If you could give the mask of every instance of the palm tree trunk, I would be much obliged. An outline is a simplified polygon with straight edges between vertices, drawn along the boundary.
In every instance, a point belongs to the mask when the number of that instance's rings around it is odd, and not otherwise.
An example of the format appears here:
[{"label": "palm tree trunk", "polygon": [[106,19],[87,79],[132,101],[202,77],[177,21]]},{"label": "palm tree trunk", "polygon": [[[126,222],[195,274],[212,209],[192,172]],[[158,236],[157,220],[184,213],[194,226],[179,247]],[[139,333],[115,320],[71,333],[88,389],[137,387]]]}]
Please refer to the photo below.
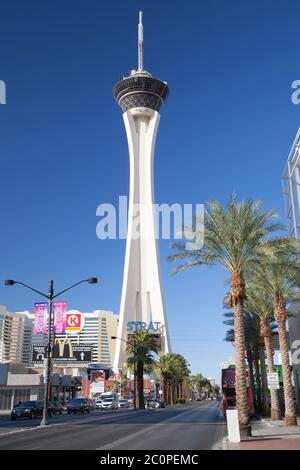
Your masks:
[{"label": "palm tree trunk", "polygon": [[259,359],[259,354],[257,346],[255,346],[253,351],[254,359],[255,373],[256,391],[256,395],[257,409],[256,411],[260,413],[262,410],[261,390],[261,380],[260,376]]},{"label": "palm tree trunk", "polygon": [[295,406],[294,401],[294,396],[292,383],[291,378],[291,373],[289,353],[289,347],[286,329],[285,320],[278,323],[279,344],[280,346],[282,366],[283,379],[284,389],[285,413],[285,422],[286,426],[292,426],[297,425],[297,419]]},{"label": "palm tree trunk", "polygon": [[249,368],[250,379],[253,397],[253,403],[255,410],[257,406],[256,399],[254,391],[255,389],[254,382],[253,363],[253,356],[252,351],[253,350],[249,349],[247,351],[247,357]]},{"label": "palm tree trunk", "polygon": [[174,380],[172,380],[171,387],[171,404],[174,405],[175,403],[175,392],[176,384]]},{"label": "palm tree trunk", "polygon": [[245,285],[243,277],[241,274],[231,274],[231,301],[234,311],[234,324],[235,338],[236,360],[236,400],[241,436],[251,436],[251,429],[250,420],[248,412],[247,388],[246,375],[245,353],[246,349],[245,342],[244,317],[244,308],[243,301],[245,297]]},{"label": "palm tree trunk", "polygon": [[[275,389],[271,389],[270,391],[271,399],[271,419],[274,420],[281,420],[282,418],[280,410],[278,392],[279,391]],[[276,370],[274,366],[274,363],[272,351],[272,344],[271,337],[264,337],[265,346],[267,355],[268,369],[269,373],[276,372]]]},{"label": "palm tree trunk", "polygon": [[264,348],[260,346],[259,349],[259,356],[261,373],[262,393],[262,398],[263,412],[264,416],[269,417],[270,415],[270,410],[268,396],[268,391],[267,376],[265,359]]},{"label": "palm tree trunk", "polygon": [[168,378],[167,385],[167,404],[169,405],[171,404],[170,397],[171,399],[170,394],[170,381]]},{"label": "palm tree trunk", "polygon": [[163,379],[163,399],[168,405],[168,391],[167,380],[165,376]]},{"label": "palm tree trunk", "polygon": [[138,361],[137,364],[137,408],[141,409],[145,409],[144,396],[144,386],[143,369],[144,369],[142,361]]},{"label": "palm tree trunk", "polygon": [[[274,365],[273,354],[271,335],[271,331],[269,321],[267,318],[261,320],[261,333],[264,339],[265,348],[267,356],[268,372],[272,373],[276,372]],[[270,389],[271,401],[271,420],[281,420],[282,418],[280,410],[279,401],[278,390],[274,389]]]}]

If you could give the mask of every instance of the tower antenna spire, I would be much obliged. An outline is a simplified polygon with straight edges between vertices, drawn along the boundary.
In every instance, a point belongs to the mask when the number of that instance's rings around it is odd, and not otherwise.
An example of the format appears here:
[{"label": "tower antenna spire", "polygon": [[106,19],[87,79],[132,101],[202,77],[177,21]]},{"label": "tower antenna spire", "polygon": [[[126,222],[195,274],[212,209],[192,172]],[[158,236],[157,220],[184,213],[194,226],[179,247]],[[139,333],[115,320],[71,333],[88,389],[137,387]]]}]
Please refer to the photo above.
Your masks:
[{"label": "tower antenna spire", "polygon": [[140,11],[139,14],[138,34],[138,71],[143,71],[143,34],[142,11]]}]

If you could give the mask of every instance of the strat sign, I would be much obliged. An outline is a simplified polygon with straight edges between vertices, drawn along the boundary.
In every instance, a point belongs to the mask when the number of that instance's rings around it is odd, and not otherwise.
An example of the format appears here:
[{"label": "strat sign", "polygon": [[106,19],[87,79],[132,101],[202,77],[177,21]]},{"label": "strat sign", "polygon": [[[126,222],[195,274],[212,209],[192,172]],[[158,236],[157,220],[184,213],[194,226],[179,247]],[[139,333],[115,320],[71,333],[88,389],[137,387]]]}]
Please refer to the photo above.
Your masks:
[{"label": "strat sign", "polygon": [[142,330],[152,332],[160,332],[161,328],[161,322],[149,322],[148,324],[145,322],[133,321],[131,321],[127,323],[127,331],[130,332]]},{"label": "strat sign", "polygon": [[81,332],[84,326],[84,315],[82,314],[78,311],[74,310],[71,310],[66,313],[66,323],[65,332],[70,335],[75,335]]}]

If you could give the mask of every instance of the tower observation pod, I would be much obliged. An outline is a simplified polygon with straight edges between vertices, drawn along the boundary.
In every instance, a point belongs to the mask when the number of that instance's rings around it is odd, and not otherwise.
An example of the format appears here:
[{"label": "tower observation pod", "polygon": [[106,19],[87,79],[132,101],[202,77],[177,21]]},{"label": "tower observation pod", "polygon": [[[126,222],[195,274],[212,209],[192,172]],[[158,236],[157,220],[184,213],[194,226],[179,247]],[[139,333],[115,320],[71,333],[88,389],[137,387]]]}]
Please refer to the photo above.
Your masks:
[{"label": "tower observation pod", "polygon": [[115,353],[114,370],[121,368],[126,360],[126,341],[130,341],[133,332],[140,329],[145,329],[156,336],[159,354],[170,352],[169,336],[162,289],[158,247],[156,233],[156,217],[153,181],[153,163],[156,138],[160,116],[159,111],[168,96],[169,91],[167,83],[154,77],[144,69],[143,60],[143,34],[142,13],[140,11],[138,29],[138,69],[132,71],[129,77],[125,77],[113,86],[113,95],[122,109],[128,143],[130,164],[130,181],[127,237],[119,322]]}]

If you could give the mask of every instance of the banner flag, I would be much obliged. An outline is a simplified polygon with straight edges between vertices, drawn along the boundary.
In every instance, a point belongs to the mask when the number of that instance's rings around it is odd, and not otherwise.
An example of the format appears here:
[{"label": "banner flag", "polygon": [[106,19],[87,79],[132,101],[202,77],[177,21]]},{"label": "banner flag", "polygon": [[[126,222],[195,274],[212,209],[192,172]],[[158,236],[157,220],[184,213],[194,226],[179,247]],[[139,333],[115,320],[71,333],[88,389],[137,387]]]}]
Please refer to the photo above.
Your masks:
[{"label": "banner flag", "polygon": [[34,330],[34,334],[41,334],[41,333],[45,334],[47,331],[47,316],[48,306],[47,302],[44,302],[40,303],[35,303],[35,311]]}]

